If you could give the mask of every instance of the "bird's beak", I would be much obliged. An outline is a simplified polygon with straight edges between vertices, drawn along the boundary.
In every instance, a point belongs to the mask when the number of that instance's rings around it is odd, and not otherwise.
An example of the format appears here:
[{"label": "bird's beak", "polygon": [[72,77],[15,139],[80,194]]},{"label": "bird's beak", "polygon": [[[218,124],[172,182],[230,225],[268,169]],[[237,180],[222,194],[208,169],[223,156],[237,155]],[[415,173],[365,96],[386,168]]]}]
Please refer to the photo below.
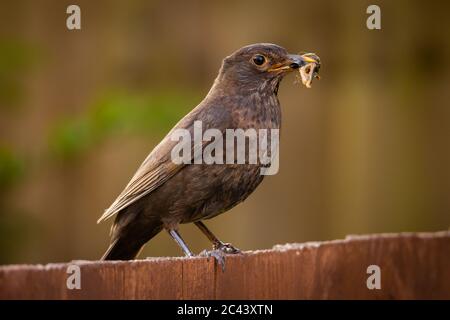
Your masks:
[{"label": "bird's beak", "polygon": [[298,69],[309,63],[313,63],[320,64],[320,60],[318,56],[313,53],[306,53],[301,55],[291,54],[288,55],[286,61],[282,63],[277,64],[273,66],[268,70],[269,72],[284,71],[290,71]]},{"label": "bird's beak", "polygon": [[320,64],[320,60],[318,56],[313,53],[304,53],[306,54],[299,55],[291,54],[293,55],[288,55],[289,64],[290,68],[295,69],[297,69],[309,63],[313,63]]}]

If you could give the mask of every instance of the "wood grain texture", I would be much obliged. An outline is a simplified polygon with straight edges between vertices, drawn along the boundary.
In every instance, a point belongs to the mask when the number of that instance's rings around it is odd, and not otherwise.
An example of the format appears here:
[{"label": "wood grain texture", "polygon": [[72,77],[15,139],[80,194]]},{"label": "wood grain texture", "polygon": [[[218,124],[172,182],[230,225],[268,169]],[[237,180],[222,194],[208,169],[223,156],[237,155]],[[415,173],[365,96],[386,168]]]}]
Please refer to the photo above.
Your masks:
[{"label": "wood grain texture", "polygon": [[[273,249],[247,252],[243,255],[227,257],[225,273],[217,266],[212,258],[155,258],[123,262],[72,261],[81,267],[81,290],[69,290],[66,286],[68,263],[41,265],[13,265],[0,267],[0,299],[450,299],[450,231],[431,233],[386,234],[365,236],[350,236],[343,240],[298,244],[277,245]],[[381,269],[381,290],[369,290],[366,285],[368,265],[378,265]]]}]

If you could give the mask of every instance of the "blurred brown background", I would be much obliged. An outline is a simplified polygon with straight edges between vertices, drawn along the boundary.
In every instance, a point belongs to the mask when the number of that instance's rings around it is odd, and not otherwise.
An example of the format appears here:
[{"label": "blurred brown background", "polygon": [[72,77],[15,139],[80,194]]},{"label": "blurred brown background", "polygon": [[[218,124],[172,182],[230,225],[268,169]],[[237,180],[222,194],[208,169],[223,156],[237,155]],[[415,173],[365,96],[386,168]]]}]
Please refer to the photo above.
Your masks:
[{"label": "blurred brown background", "polygon": [[[385,232],[443,230],[450,226],[450,26],[448,1],[222,1],[16,1],[1,1],[0,8],[0,263],[48,262],[99,258],[108,245],[110,221],[97,225],[96,220],[120,192],[146,155],[178,120],[201,100],[214,80],[222,58],[244,45],[259,42],[272,42],[283,46],[292,52],[313,51],[322,58],[321,80],[309,90],[294,84],[294,76],[286,77],[280,89],[283,117],[279,174],[268,178],[246,202],[207,223],[219,237],[245,250],[270,247],[274,244],[340,238],[347,234]],[[180,255],[180,250],[164,232],[147,245],[141,256]],[[181,228],[182,235],[196,253],[209,247],[209,243],[195,227],[188,225]],[[81,6],[82,28],[79,32],[66,29],[66,8],[70,3]],[[377,3],[382,9],[382,31],[366,29],[366,7]]]}]

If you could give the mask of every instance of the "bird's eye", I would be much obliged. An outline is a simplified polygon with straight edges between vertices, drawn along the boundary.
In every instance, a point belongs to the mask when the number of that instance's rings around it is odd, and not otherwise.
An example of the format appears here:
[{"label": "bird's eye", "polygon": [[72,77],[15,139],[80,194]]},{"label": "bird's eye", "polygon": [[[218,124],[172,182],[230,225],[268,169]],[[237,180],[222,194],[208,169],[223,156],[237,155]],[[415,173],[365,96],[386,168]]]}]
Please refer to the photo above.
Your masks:
[{"label": "bird's eye", "polygon": [[253,61],[256,65],[260,66],[265,63],[266,60],[264,56],[260,55],[256,55],[253,57]]}]

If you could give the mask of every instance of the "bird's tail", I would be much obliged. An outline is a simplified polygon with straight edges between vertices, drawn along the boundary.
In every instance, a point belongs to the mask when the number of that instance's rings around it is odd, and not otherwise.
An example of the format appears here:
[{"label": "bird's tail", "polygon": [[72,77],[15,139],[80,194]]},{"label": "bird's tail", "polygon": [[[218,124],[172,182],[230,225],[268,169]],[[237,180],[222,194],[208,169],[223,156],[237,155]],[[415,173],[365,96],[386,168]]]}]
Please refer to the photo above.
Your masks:
[{"label": "bird's tail", "polygon": [[107,250],[102,257],[101,260],[132,260],[137,256],[144,245],[148,241],[152,238],[162,230],[162,224],[158,221],[159,222],[154,221],[152,226],[147,225],[143,225],[135,224],[134,228],[129,229],[125,232],[121,230],[123,232],[118,231],[118,236],[112,238],[114,239]]},{"label": "bird's tail", "polygon": [[138,254],[142,247],[143,246],[130,246],[125,243],[121,239],[117,239],[111,243],[109,247],[100,260],[131,260],[135,258]]}]

